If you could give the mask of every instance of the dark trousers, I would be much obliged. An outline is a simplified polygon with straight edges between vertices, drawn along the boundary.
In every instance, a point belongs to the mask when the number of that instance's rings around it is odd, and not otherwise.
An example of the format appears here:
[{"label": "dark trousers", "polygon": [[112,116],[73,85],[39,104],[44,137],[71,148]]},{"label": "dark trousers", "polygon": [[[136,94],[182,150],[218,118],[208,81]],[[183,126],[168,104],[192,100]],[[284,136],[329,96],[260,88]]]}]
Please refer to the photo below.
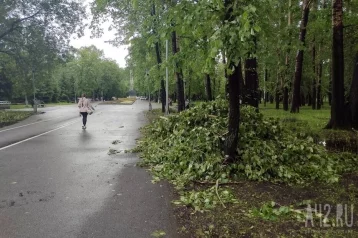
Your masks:
[{"label": "dark trousers", "polygon": [[86,126],[87,119],[88,113],[86,112],[81,112],[81,114],[83,118],[83,125]]}]

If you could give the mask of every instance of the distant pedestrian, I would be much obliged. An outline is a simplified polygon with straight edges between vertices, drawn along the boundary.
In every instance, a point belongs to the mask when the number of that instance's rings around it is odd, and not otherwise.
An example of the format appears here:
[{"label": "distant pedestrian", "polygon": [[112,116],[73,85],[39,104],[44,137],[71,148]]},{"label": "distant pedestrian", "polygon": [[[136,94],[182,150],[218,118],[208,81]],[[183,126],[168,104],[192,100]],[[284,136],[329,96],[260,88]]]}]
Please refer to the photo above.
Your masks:
[{"label": "distant pedestrian", "polygon": [[80,112],[83,118],[83,124],[82,129],[86,129],[87,118],[88,114],[92,114],[92,111],[93,107],[92,107],[90,102],[89,99],[87,99],[85,94],[82,94],[82,98],[79,100],[78,105]]}]

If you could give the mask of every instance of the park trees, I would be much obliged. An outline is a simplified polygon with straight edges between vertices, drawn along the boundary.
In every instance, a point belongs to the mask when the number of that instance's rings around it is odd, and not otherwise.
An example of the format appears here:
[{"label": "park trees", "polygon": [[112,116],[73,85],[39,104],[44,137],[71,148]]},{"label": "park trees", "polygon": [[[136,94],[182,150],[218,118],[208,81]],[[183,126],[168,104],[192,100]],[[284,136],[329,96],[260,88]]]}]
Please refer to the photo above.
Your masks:
[{"label": "park trees", "polygon": [[[0,7],[1,16],[0,19],[0,49],[4,52],[9,52],[9,48],[7,43],[12,42],[20,36],[28,34],[34,28],[41,29],[44,35],[48,39],[57,35],[57,40],[58,46],[65,46],[73,32],[81,36],[83,28],[82,19],[85,13],[84,9],[81,3],[77,1],[69,0],[48,1],[40,0],[14,0],[12,1],[3,1]],[[18,43],[22,42],[14,41]]]},{"label": "park trees", "polygon": [[[106,1],[96,0],[92,8],[97,17],[93,25],[110,16],[113,20],[112,28],[118,30],[118,41],[130,44],[128,63],[136,79],[135,86],[142,93],[153,92],[162,92],[163,84],[164,67],[169,67],[170,77],[169,90],[178,100],[178,111],[183,110],[182,95],[191,98],[201,99],[205,98],[210,99],[218,95],[226,96],[230,103],[228,132],[225,138],[225,153],[229,161],[234,161],[237,156],[237,149],[240,114],[239,101],[257,107],[263,95],[265,95],[265,101],[276,99],[277,109],[282,102],[283,108],[287,112],[291,103],[291,112],[298,113],[301,106],[307,103],[314,108],[320,109],[327,95],[335,93],[337,88],[332,80],[332,89],[330,89],[331,70],[335,66],[331,54],[333,28],[331,28],[331,13],[334,1],[315,0],[265,1],[194,1],[190,0],[174,1],[161,1],[157,0],[147,1]],[[350,26],[357,25],[356,3],[347,0],[347,7],[342,9],[342,14],[347,17]],[[353,62],[355,57],[349,50],[356,45],[353,40],[343,45],[346,61]],[[164,43],[168,39],[171,52],[168,62],[164,59]],[[342,32],[354,39],[356,29],[352,27]],[[343,94],[343,101],[355,100],[354,93]],[[354,67],[344,64],[343,71],[352,75]],[[356,88],[349,78],[344,85],[347,89]]]},{"label": "park trees", "polygon": [[53,75],[53,79],[56,83],[60,100],[67,101],[84,93],[93,99],[98,98],[110,99],[112,97],[120,97],[125,95],[128,90],[128,82],[129,76],[126,70],[122,69],[112,60],[105,58],[103,52],[94,46],[80,48],[75,54],[73,58],[66,63],[58,66],[55,73]]},{"label": "park trees", "polygon": [[[13,98],[18,98],[24,96],[27,102],[27,96],[33,91],[39,91],[41,99],[51,100],[54,93],[55,85],[50,79],[54,69],[59,64],[66,60],[66,56],[70,52],[69,42],[70,38],[74,33],[81,37],[84,25],[81,20],[85,17],[85,12],[81,2],[70,0],[49,1],[37,0],[16,0],[12,1],[3,1],[0,6],[0,58],[15,62],[16,74],[9,74],[8,77],[11,81],[13,86]],[[36,78],[36,82],[30,82]],[[0,71],[6,71],[4,68]]]}]

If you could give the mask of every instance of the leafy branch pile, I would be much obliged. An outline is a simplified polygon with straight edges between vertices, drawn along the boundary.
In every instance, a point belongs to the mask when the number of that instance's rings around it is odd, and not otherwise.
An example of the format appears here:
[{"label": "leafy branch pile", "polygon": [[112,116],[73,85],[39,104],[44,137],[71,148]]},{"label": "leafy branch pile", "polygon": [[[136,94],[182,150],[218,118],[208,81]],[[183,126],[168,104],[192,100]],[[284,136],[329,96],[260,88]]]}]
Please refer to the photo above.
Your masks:
[{"label": "leafy branch pile", "polygon": [[263,118],[262,114],[255,112],[255,108],[247,107],[241,107],[241,113],[239,151],[239,158],[237,162],[232,164],[225,164],[223,151],[227,126],[228,105],[225,100],[219,99],[209,103],[203,103],[191,109],[169,117],[161,117],[144,128],[144,137],[139,143],[135,150],[141,153],[142,165],[149,167],[153,173],[155,180],[168,179],[178,187],[182,187],[194,181],[208,183],[214,182],[219,179],[220,183],[232,182],[241,178],[246,178],[250,180],[295,183],[301,184],[315,181],[334,182],[338,181],[341,166],[339,166],[335,155],[328,154],[323,146],[314,143],[312,138],[303,134],[297,134],[290,132],[283,128],[277,119],[269,118]]},{"label": "leafy branch pile", "polygon": [[221,204],[225,207],[224,203],[238,203],[238,201],[230,190],[223,188],[218,188],[214,186],[208,189],[199,191],[192,190],[190,191],[183,191],[181,194],[180,199],[173,202],[174,204],[179,205],[184,205],[193,207],[195,211],[203,211],[212,209]]}]

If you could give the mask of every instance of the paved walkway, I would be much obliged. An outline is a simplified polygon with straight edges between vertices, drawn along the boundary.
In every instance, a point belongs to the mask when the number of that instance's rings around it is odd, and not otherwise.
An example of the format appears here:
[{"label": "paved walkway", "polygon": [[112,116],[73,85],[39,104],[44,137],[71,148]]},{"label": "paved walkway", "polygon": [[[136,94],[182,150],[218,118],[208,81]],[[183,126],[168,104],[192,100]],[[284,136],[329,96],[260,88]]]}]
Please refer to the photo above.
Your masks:
[{"label": "paved walkway", "polygon": [[[154,231],[163,230],[170,237],[176,237],[175,220],[172,215],[170,189],[167,184],[152,184],[150,175],[143,169],[135,166],[138,159],[135,155],[123,152],[134,147],[136,139],[140,137],[139,129],[146,121],[143,111],[148,110],[148,102],[138,101],[132,105],[98,105],[95,114],[89,116],[87,130],[81,130],[81,120],[75,106],[66,106],[47,109],[45,114],[37,115],[10,127],[0,129],[0,238],[24,237],[45,238],[58,237],[125,237],[132,238],[150,237]],[[114,155],[107,155],[110,148],[122,152]],[[112,145],[113,140],[121,140],[120,144]]]}]

